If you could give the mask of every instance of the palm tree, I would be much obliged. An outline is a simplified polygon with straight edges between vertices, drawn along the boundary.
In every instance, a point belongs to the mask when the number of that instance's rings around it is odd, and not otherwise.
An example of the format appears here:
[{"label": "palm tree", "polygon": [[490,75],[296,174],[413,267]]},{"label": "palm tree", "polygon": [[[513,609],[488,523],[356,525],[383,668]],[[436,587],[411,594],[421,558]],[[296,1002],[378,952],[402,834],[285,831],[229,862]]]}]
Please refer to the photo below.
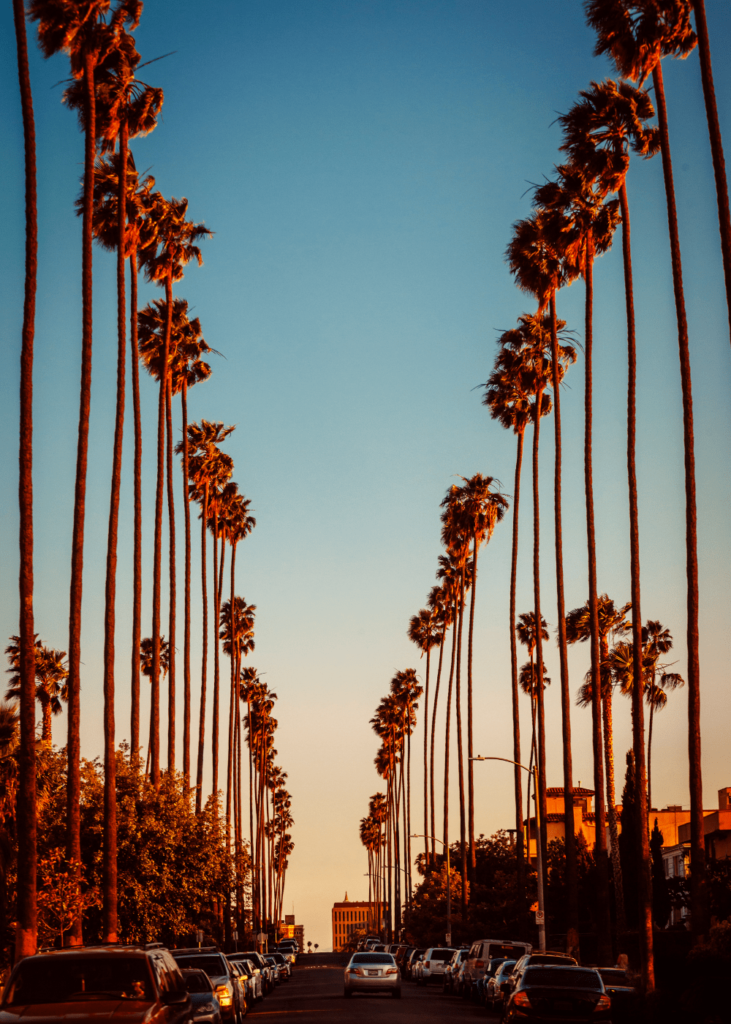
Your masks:
[{"label": "palm tree", "polygon": [[510,345],[501,343],[504,335],[497,340],[500,348],[495,367],[485,385],[483,404],[488,406],[492,418],[497,419],[506,430],[512,428],[517,438],[517,448],[513,495],[513,516],[509,618],[509,633],[510,637],[513,726],[514,785],[516,821],[516,843],[518,870],[518,887],[521,894],[524,889],[524,868],[522,795],[521,756],[517,651],[515,635],[519,510],[524,434],[531,417],[531,375],[522,353],[514,351]]},{"label": "palm tree", "polygon": [[240,678],[240,665],[241,657],[255,649],[254,634],[254,625],[256,606],[247,604],[243,597],[233,596],[222,605],[220,616],[220,636],[224,652],[231,660],[231,670],[232,688],[229,718],[229,739],[226,808],[227,823],[230,823],[233,773],[234,724],[237,712],[237,702],[235,680]]},{"label": "palm tree", "polygon": [[[38,41],[45,58],[64,51],[69,57],[73,79],[84,83],[85,101],[81,121],[85,137],[84,172],[84,202],[82,236],[82,347],[80,401],[72,547],[69,620],[69,679],[67,804],[67,856],[78,884],[80,880],[81,847],[80,840],[80,652],[86,483],[91,385],[92,330],[92,247],[95,156],[97,134],[95,72],[118,48],[125,23],[136,29],[141,11],[140,0],[121,0],[111,14],[109,0],[80,0],[74,5],[62,0],[31,0],[28,6],[29,17],[38,23]],[[82,924],[79,916],[70,927],[71,944],[80,944],[82,937]]]},{"label": "palm tree", "polygon": [[[165,287],[166,316],[161,364],[161,381],[158,414],[157,474],[153,568],[153,615],[152,632],[156,647],[153,655],[152,704],[151,715],[153,722],[152,780],[156,788],[159,783],[159,651],[163,492],[165,475],[165,432],[169,366],[173,310],[172,284],[181,279],[186,265],[193,259],[202,265],[202,256],[196,241],[211,236],[212,232],[204,226],[186,220],[188,203],[186,199],[178,200],[173,198],[158,205],[154,213],[157,234],[154,245],[144,251],[145,278]],[[170,542],[174,544],[174,533],[170,532]],[[171,552],[171,570],[174,565]]]},{"label": "palm tree", "polygon": [[729,319],[729,326],[731,332],[731,218],[723,147],[714,86],[710,48],[704,0],[692,0],[695,17],[702,83],[707,117],[716,188],[722,254]]},{"label": "palm tree", "polygon": [[489,543],[496,524],[502,520],[508,508],[508,500],[494,487],[498,483],[494,478],[477,473],[469,479],[462,477],[464,484],[459,490],[458,506],[460,519],[465,533],[472,541],[473,552],[471,574],[472,581],[468,637],[467,681],[468,685],[467,707],[468,711],[467,740],[468,766],[468,820],[470,879],[473,883],[476,865],[474,834],[473,720],[472,692],[473,688],[473,639],[478,550],[482,543]]},{"label": "palm tree", "polygon": [[[533,611],[519,614],[515,628],[515,632],[520,643],[527,649],[530,659],[529,663],[521,668],[518,681],[522,689],[531,696],[531,713],[532,733],[530,763],[540,764],[540,749],[546,738],[536,729],[536,721],[543,692],[548,681],[544,664],[540,662],[540,667],[534,663],[534,656],[539,638],[536,626],[537,619]],[[546,620],[541,616],[540,640],[548,640],[548,633]],[[530,859],[530,830],[527,837],[527,854]],[[544,686],[539,688],[535,683],[539,678],[543,678]],[[530,820],[530,794],[528,794],[527,816]],[[535,794],[535,799],[539,800],[539,794]],[[522,812],[521,814],[521,831],[522,829]],[[542,840],[538,837],[537,842]]]},{"label": "palm tree", "polygon": [[[67,701],[67,688],[65,682],[68,676],[68,669],[64,661],[67,652],[47,648],[36,635],[34,656],[35,668],[35,699],[41,707],[42,721],[42,743],[49,748],[52,742],[52,716],[60,713],[62,709],[62,701]],[[5,697],[6,701],[20,704],[22,697],[21,655],[22,645],[20,637],[12,636],[5,651],[11,667],[6,671],[12,675]]]},{"label": "palm tree", "polygon": [[[566,322],[557,320],[555,295],[558,289],[575,279],[576,268],[567,256],[566,237],[569,227],[562,214],[540,211],[517,225],[509,251],[511,269],[520,288],[536,298],[542,313],[548,305],[550,311],[551,337],[551,369],[554,415],[554,527],[560,671],[563,745],[565,850],[568,897],[568,928],[578,936],[579,913],[578,906],[578,881],[574,821],[573,776],[568,659],[563,619],[565,610],[563,556],[562,505],[562,439],[560,387],[568,365],[576,361],[576,352],[563,335]],[[510,629],[514,633],[514,606]]]},{"label": "palm tree", "polygon": [[426,670],[424,708],[424,762],[423,775],[424,809],[425,865],[429,860],[429,785],[428,756],[429,718],[428,720],[430,671],[430,654],[432,646],[440,646],[443,631],[436,610],[432,608],[425,608],[420,610],[418,614],[411,617],[407,634],[410,640],[416,644],[422,653],[426,653]]},{"label": "palm tree", "polygon": [[[625,617],[632,606],[628,603],[618,608],[608,594],[602,594],[597,600],[598,627],[599,631],[601,695],[607,812],[611,845],[611,854],[617,909],[617,929],[621,934],[626,930],[621,867],[615,797],[615,782],[613,745],[612,680],[607,668],[609,656],[609,637],[613,641],[628,634],[632,627]],[[566,636],[569,644],[591,641],[590,617],[591,611],[588,600],[585,605],[574,609],[566,615]],[[593,706],[593,676],[590,672],[581,690],[578,702],[580,706]]]},{"label": "palm tree", "polygon": [[[685,307],[681,257],[664,85],[661,61],[667,55],[684,58],[694,49],[696,39],[690,23],[690,0],[674,0],[660,8],[646,0],[587,0],[585,7],[589,24],[597,32],[596,55],[609,54],[619,73],[641,85],[652,75],[657,109],[667,207],[674,295],[677,325],[683,411],[686,536],[689,772],[691,842],[691,925],[696,938],[707,933],[709,918],[708,888],[704,839],[700,715],[699,600],[697,544],[697,521],[692,384],[687,321]],[[647,991],[654,989],[654,967],[652,963],[652,921],[648,914],[649,904],[646,895],[643,899],[643,980]],[[649,891],[649,850],[644,849],[646,828],[641,828],[643,864],[641,891],[645,894]],[[639,800],[640,814],[645,814],[645,801]],[[644,793],[645,779],[639,774],[640,789]]]},{"label": "palm tree", "polygon": [[453,622],[453,610],[447,588],[435,586],[430,590],[427,600],[427,606],[435,617],[435,624],[440,631],[438,667],[434,695],[430,732],[429,776],[430,814],[430,833],[432,837],[431,854],[431,863],[436,864],[435,838],[436,834],[435,769],[435,750],[436,720],[443,662],[443,656],[445,645],[446,631]]},{"label": "palm tree", "polygon": [[[411,879],[411,753],[410,737],[416,724],[416,712],[418,708],[418,700],[425,691],[419,683],[414,669],[408,669],[396,673],[390,684],[391,691],[401,703],[402,719],[402,731],[406,748],[406,776],[405,797],[403,806],[406,877],[407,907],[410,900],[412,888]],[[402,757],[401,777],[403,794],[403,761]]]},{"label": "palm tree", "polygon": [[667,692],[683,686],[685,681],[679,674],[662,671],[658,680],[658,670],[668,668],[658,664],[660,656],[669,652],[673,646],[673,635],[657,620],[648,620],[642,631],[643,651],[650,664],[650,676],[645,688],[650,710],[647,753],[647,801],[648,811],[652,809],[651,792],[651,755],[654,711],[663,709],[667,701]]},{"label": "palm tree", "polygon": [[33,545],[33,378],[35,307],[37,279],[37,188],[34,114],[29,69],[24,0],[13,0],[13,9],[24,138],[25,166],[25,268],[24,301],[20,365],[19,487],[19,542],[20,652],[19,659],[21,694],[20,704],[21,744],[19,760],[20,778],[20,794],[17,831],[18,843],[17,916],[15,958],[19,959],[36,952],[37,938],[36,875],[37,860],[36,837],[37,822],[36,817],[35,714],[34,696],[35,664],[33,596],[34,584]]},{"label": "palm tree", "polygon": [[203,614],[201,679],[201,693],[199,713],[199,735],[196,780],[196,812],[200,814],[202,806],[203,757],[204,753],[207,674],[208,629],[207,570],[206,562],[209,491],[229,479],[233,470],[232,458],[219,450],[218,446],[236,427],[226,427],[221,423],[202,420],[200,424],[194,423],[188,425],[186,437],[176,446],[176,453],[183,454],[188,461],[189,482],[192,488],[189,496],[200,503],[202,527],[201,552],[201,566]]}]

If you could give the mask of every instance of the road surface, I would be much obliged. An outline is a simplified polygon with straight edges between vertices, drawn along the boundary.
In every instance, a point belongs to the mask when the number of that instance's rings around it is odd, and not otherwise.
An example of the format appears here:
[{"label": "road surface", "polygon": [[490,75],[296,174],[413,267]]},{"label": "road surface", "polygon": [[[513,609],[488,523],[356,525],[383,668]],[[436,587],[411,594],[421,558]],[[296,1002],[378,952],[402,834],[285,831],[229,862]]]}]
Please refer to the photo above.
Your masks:
[{"label": "road surface", "polygon": [[356,994],[347,1001],[343,996],[343,969],[349,958],[340,954],[301,954],[289,981],[282,984],[260,1004],[251,1010],[249,1016],[274,1024],[285,1021],[309,1023],[374,1022],[381,1024],[398,1024],[405,1021],[417,1021],[421,1024],[443,1024],[455,1021],[489,1020],[491,1016],[485,1010],[455,997],[441,995],[441,986],[418,987],[409,981],[402,984],[402,999],[396,1000],[386,994]]}]

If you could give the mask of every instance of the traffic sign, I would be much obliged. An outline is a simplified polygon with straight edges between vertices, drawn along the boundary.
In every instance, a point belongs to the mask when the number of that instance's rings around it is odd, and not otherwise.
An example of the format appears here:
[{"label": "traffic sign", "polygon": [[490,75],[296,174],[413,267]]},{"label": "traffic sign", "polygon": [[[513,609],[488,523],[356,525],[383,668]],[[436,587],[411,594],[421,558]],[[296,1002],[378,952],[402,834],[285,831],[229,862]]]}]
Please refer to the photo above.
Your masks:
[{"label": "traffic sign", "polygon": [[535,918],[536,924],[541,924],[545,923],[545,912],[540,910],[536,910],[535,914]]}]

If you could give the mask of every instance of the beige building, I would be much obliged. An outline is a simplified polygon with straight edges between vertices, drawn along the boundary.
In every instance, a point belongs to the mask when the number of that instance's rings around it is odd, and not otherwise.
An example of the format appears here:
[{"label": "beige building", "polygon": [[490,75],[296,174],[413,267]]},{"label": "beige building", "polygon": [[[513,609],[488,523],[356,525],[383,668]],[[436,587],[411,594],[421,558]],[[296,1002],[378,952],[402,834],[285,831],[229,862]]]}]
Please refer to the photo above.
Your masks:
[{"label": "beige building", "polygon": [[372,905],[366,902],[349,901],[346,891],[344,901],[333,904],[332,911],[332,945],[333,951],[339,951],[345,948],[349,942],[367,934],[372,930],[371,916],[373,911]]}]

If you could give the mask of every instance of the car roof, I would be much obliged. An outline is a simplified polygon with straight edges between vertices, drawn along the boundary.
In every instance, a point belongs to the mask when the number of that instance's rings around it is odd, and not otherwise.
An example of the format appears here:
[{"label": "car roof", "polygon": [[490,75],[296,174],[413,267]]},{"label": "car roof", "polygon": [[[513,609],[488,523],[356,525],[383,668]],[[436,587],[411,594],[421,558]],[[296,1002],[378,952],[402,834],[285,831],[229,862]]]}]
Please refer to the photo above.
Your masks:
[{"label": "car roof", "polygon": [[118,956],[146,958],[148,953],[162,951],[169,952],[166,947],[157,945],[152,949],[147,949],[141,945],[105,945],[103,946],[78,946],[59,949],[43,949],[33,956],[37,958],[75,958],[81,956],[113,957]]}]

